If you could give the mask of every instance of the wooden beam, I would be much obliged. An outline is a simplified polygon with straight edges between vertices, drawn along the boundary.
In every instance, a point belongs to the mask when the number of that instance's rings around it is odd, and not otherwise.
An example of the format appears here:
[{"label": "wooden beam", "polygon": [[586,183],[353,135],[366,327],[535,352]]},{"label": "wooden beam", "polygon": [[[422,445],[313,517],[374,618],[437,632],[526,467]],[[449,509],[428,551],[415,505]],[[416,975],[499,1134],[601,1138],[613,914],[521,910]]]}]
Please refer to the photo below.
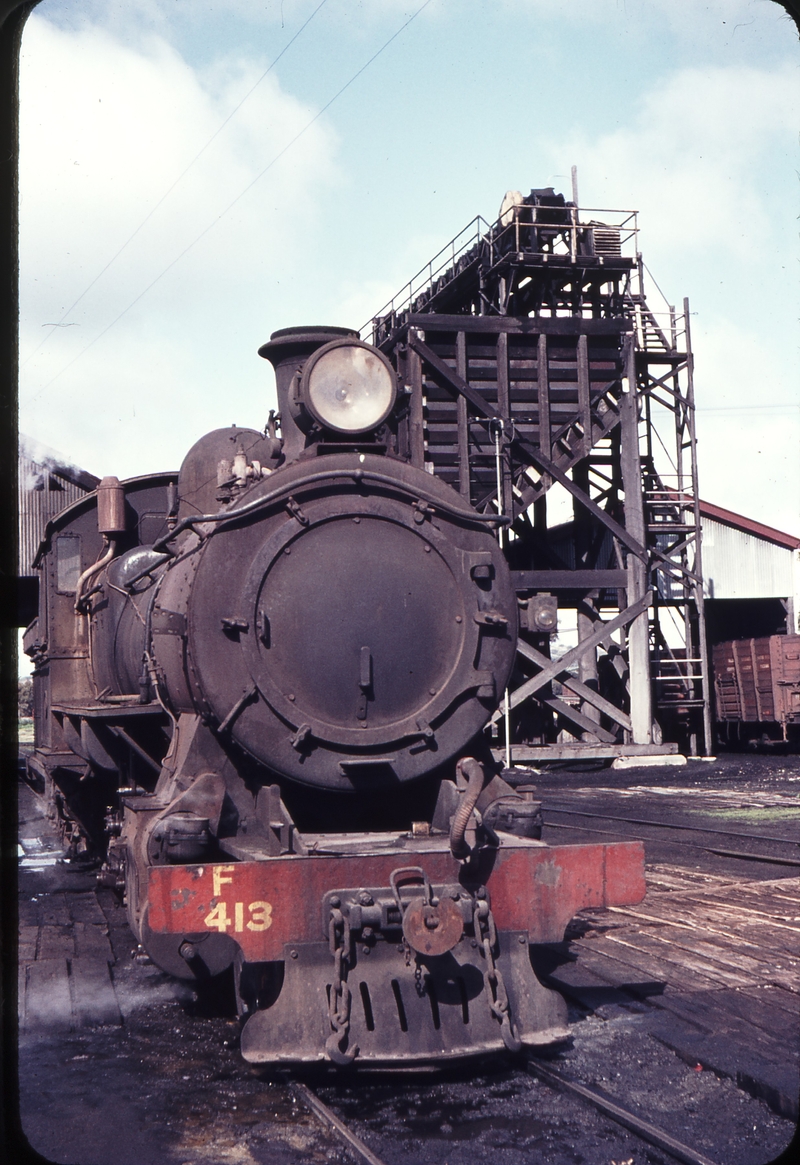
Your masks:
[{"label": "wooden beam", "polygon": [[[508,332],[500,332],[497,337],[496,365],[497,375],[498,410],[503,420],[508,420],[511,416],[509,372],[508,351]],[[504,448],[502,455],[502,513],[513,517],[513,491],[508,456]]]},{"label": "wooden beam", "polygon": [[589,732],[595,739],[608,744],[615,743],[616,739],[614,735],[570,705],[557,698],[541,698],[540,702],[546,705],[562,717],[570,721],[585,732]]},{"label": "wooden beam", "polygon": [[582,334],[619,337],[631,333],[633,327],[629,321],[621,319],[588,319],[572,317],[548,317],[472,316],[438,313],[414,313],[408,316],[407,327],[421,329],[427,332],[455,332],[462,330],[473,333],[496,333],[541,334],[578,336]]},{"label": "wooden beam", "polygon": [[[514,447],[524,454],[533,466],[549,475],[565,487],[588,512],[601,522],[642,561],[647,560],[647,553],[643,545],[599,506],[531,442],[518,436],[513,443]],[[497,410],[493,408],[444,361],[417,336],[409,333],[409,345],[434,371],[439,377],[457,393],[463,395],[480,417],[490,420],[495,418]]]},{"label": "wooden beam", "polygon": [[[592,759],[610,759],[622,756],[674,755],[678,753],[678,744],[666,742],[660,745],[647,744],[639,745],[617,743],[613,745],[576,742],[568,744],[549,744],[542,746],[529,746],[513,745],[514,761],[518,763]],[[496,760],[503,762],[505,755],[503,749],[493,749],[492,753]]]},{"label": "wooden beam", "polygon": [[547,336],[544,332],[539,335],[537,358],[537,388],[539,423],[539,446],[546,457],[552,458],[552,430],[550,400]]},{"label": "wooden beam", "polygon": [[[469,504],[470,500],[469,430],[468,424],[467,401],[463,395],[459,394],[457,400],[458,461],[459,467],[459,493]],[[456,371],[466,384],[467,373],[466,333],[462,330],[457,333],[456,340]]]},{"label": "wooden beam", "polygon": [[[629,392],[623,393],[620,402],[620,463],[624,494],[626,523],[634,536],[645,540],[645,523],[641,463],[639,444],[636,368],[633,344],[630,340],[626,347],[626,371]],[[650,743],[652,739],[652,698],[650,674],[648,617],[645,609],[628,627],[628,639],[629,687],[633,743]],[[645,592],[647,577],[645,561],[629,556],[627,567],[629,575],[627,597],[635,603]]]},{"label": "wooden beam", "polygon": [[588,570],[549,570],[511,571],[512,583],[517,591],[529,590],[555,590],[559,589],[580,590],[592,590],[622,588],[627,587],[628,575],[626,570]]},{"label": "wooden beam", "polygon": [[518,436],[513,444],[522,451],[540,472],[547,474],[557,481],[590,513],[607,527],[638,558],[645,562],[647,558],[647,552],[641,542],[590,499],[586,493],[582,490],[548,458],[530,442]]},{"label": "wooden beam", "polygon": [[411,390],[409,425],[409,435],[411,458],[411,464],[420,469],[424,469],[424,429],[422,375],[422,368],[420,356],[414,349],[410,341],[414,333],[409,331],[409,342],[407,360],[408,377]]},{"label": "wooden beam", "polygon": [[443,360],[415,334],[410,333],[408,341],[410,347],[421,357],[446,385],[465,398],[479,416],[489,420],[493,419],[498,415],[497,409],[489,406],[483,397],[479,394],[452,368]]},{"label": "wooden beam", "polygon": [[578,337],[577,354],[577,379],[580,423],[583,431],[583,450],[585,457],[591,449],[592,429],[592,423],[590,398],[589,364],[587,335],[583,333]]}]

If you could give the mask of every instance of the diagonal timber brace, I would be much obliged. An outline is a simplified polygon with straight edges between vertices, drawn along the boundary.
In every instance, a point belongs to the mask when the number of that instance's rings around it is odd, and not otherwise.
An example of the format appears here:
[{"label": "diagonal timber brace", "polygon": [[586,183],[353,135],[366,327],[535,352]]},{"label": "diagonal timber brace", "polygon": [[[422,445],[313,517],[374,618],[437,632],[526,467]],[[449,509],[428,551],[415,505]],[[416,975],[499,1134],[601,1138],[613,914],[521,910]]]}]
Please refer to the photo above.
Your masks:
[{"label": "diagonal timber brace", "polygon": [[549,707],[561,717],[571,722],[585,732],[591,733],[594,739],[604,743],[611,744],[617,743],[617,737],[600,726],[598,722],[589,718],[578,710],[565,702],[555,697],[541,698],[541,702]]},{"label": "diagonal timber brace", "polygon": [[[592,650],[616,630],[631,623],[651,605],[652,591],[648,590],[644,596],[621,612],[612,621],[600,623],[599,629],[557,660],[549,662],[537,675],[526,681],[509,696],[509,707],[513,709],[556,677],[585,652]],[[492,716],[492,722],[498,721],[504,713],[502,708]]]},{"label": "diagonal timber brace", "polygon": [[491,408],[481,396],[453,369],[443,360],[413,332],[409,332],[408,345],[458,394],[466,399],[480,417],[487,420],[493,420],[497,418],[497,410]]},{"label": "diagonal timber brace", "polygon": [[[612,719],[627,731],[631,731],[631,722],[629,716],[593,689],[566,671],[562,671],[556,677],[562,684],[584,700]],[[518,639],[517,648],[518,652],[541,668],[546,667],[551,661],[544,655],[532,647],[522,639]],[[597,726],[593,725],[590,731],[596,731]]]},{"label": "diagonal timber brace", "polygon": [[528,460],[539,470],[561,484],[575,499],[578,503],[607,528],[638,558],[646,563],[648,555],[644,546],[621,525],[599,506],[578,486],[548,458],[530,442],[518,436],[513,443],[516,448],[525,454]]}]

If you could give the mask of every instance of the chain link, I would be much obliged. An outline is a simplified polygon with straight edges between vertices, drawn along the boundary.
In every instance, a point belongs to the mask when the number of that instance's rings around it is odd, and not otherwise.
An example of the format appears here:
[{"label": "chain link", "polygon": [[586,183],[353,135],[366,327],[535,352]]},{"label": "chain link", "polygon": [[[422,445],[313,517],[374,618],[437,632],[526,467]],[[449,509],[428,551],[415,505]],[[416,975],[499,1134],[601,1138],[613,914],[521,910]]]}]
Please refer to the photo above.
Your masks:
[{"label": "chain link", "polygon": [[508,996],[502,974],[495,964],[495,951],[497,947],[497,934],[495,922],[488,902],[484,899],[477,899],[473,916],[474,932],[486,961],[484,975],[487,997],[492,1014],[500,1021],[502,1038],[509,1051],[518,1052],[523,1046],[513,1029]]},{"label": "chain link", "polygon": [[[330,991],[328,1010],[331,1032],[325,1044],[327,1055],[335,1063],[343,1067],[353,1062],[359,1051],[358,1047],[346,1048],[350,1026],[351,992],[346,980],[353,948],[349,920],[338,907],[331,907],[329,923],[329,943],[334,962],[333,982]],[[507,989],[502,974],[495,961],[495,956],[499,951],[496,925],[488,901],[479,897],[475,902],[473,913],[474,933],[486,963],[483,977],[490,1010],[500,1023],[502,1040],[509,1051],[518,1052],[522,1046],[513,1026]],[[419,960],[413,956],[415,987],[419,996],[426,995],[426,987]],[[406,966],[412,965],[412,951],[404,938],[403,944]]]},{"label": "chain link", "polygon": [[326,1052],[332,1061],[341,1066],[349,1065],[359,1052],[358,1046],[345,1050],[349,1033],[350,1019],[351,993],[346,980],[352,945],[349,921],[339,908],[333,907],[330,912],[329,929],[330,949],[334,959],[334,974],[330,992],[328,1011],[332,1031],[326,1042]]},{"label": "chain link", "polygon": [[417,952],[413,951],[405,936],[403,938],[402,949],[404,956],[405,966],[410,969],[413,964],[414,970],[414,980],[416,993],[421,998],[427,994],[427,990],[420,962],[420,958]]}]

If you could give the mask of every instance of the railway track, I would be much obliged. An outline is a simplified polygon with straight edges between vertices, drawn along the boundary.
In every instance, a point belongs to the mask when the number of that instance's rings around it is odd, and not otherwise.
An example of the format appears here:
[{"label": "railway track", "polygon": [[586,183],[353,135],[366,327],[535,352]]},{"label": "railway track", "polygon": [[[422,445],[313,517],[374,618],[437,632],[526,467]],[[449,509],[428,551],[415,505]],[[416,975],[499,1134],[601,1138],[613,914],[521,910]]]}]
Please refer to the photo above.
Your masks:
[{"label": "railway track", "polygon": [[[629,1109],[605,1096],[596,1090],[571,1079],[562,1073],[536,1060],[530,1059],[523,1070],[553,1090],[567,1094],[581,1103],[595,1109],[604,1117],[634,1134],[642,1144],[654,1147],[666,1155],[666,1160],[684,1165],[718,1165],[715,1161],[674,1137],[670,1133],[637,1115]],[[345,1121],[306,1084],[292,1079],[287,1085],[299,1099],[327,1128],[331,1129],[360,1165],[389,1165],[386,1161],[370,1149]]]},{"label": "railway track", "polygon": [[293,1081],[288,1085],[294,1093],[309,1110],[327,1127],[332,1129],[345,1146],[352,1152],[358,1162],[364,1165],[384,1165],[383,1161],[338,1117],[331,1108],[327,1105],[302,1081]]},{"label": "railway track", "polygon": [[[796,839],[675,822],[620,815],[543,803],[542,810],[547,828],[618,837],[623,833],[627,836],[641,838],[645,841],[666,841],[670,844],[722,857],[791,868],[800,868],[800,853]],[[695,835],[725,836],[734,844],[741,842],[759,842],[762,846],[761,853],[739,848],[732,849],[712,844],[705,845],[673,836],[680,832]],[[553,815],[610,822],[638,827],[636,834],[616,829],[601,828],[552,820]],[[762,852],[765,846],[783,848],[784,853]],[[658,836],[658,831],[666,831],[667,839]],[[650,830],[649,834],[641,830]]]},{"label": "railway track", "polygon": [[556,1089],[563,1090],[593,1106],[603,1114],[634,1133],[644,1142],[664,1151],[673,1159],[687,1165],[716,1165],[711,1159],[679,1141],[664,1130],[639,1117],[624,1107],[613,1102],[596,1091],[534,1061],[528,1061],[527,1071]]}]

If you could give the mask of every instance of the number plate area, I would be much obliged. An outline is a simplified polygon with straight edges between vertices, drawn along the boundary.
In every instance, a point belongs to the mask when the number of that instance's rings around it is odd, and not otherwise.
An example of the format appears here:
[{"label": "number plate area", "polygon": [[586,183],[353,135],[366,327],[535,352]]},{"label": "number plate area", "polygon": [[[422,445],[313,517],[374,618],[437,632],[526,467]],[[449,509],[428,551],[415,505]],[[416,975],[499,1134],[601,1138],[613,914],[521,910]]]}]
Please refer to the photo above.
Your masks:
[{"label": "number plate area", "polygon": [[641,842],[556,846],[501,834],[501,847],[483,851],[476,860],[463,865],[452,858],[446,838],[397,840],[387,849],[365,853],[287,854],[258,860],[150,867],[148,878],[148,924],[155,933],[192,934],[204,932],[226,934],[239,945],[246,962],[284,961],[286,944],[318,943],[328,938],[329,912],[325,901],[338,887],[389,887],[397,867],[420,867],[433,887],[461,886],[469,899],[486,887],[498,931],[522,932],[530,943],[559,942],[570,919],[582,908],[637,904],[644,896],[644,848]]}]

